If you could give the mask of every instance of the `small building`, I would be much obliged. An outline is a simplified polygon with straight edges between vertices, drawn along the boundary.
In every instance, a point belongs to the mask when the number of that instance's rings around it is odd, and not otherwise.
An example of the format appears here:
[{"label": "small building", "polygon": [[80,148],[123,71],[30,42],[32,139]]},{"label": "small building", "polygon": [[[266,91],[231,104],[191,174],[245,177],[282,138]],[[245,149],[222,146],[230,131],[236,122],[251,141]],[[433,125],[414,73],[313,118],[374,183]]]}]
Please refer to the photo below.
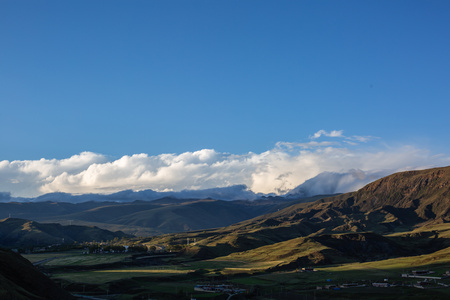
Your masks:
[{"label": "small building", "polygon": [[413,270],[411,273],[414,275],[426,275],[435,273],[433,271],[425,270]]},{"label": "small building", "polygon": [[324,289],[333,290],[339,287],[335,285],[326,285],[322,288]]},{"label": "small building", "polygon": [[363,287],[367,286],[365,284],[351,283],[345,283],[339,286],[342,288],[350,288]]},{"label": "small building", "polygon": [[371,286],[376,287],[382,287],[386,288],[391,286],[388,282],[384,282],[378,283],[379,282],[375,282],[371,284],[373,285]]}]

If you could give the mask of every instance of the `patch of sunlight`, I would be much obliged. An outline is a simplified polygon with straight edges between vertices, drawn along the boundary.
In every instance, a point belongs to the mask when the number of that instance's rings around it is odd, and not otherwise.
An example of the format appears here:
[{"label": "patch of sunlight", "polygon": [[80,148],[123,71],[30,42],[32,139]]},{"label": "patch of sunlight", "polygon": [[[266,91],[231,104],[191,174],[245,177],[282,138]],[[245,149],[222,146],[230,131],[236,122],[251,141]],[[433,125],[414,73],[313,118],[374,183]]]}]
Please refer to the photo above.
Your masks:
[{"label": "patch of sunlight", "polygon": [[118,270],[98,270],[93,272],[98,273],[157,273],[176,274],[185,274],[192,271],[194,270],[184,270],[164,269],[160,269],[162,270],[154,269],[139,269],[133,270],[128,269],[126,270],[120,269]]}]

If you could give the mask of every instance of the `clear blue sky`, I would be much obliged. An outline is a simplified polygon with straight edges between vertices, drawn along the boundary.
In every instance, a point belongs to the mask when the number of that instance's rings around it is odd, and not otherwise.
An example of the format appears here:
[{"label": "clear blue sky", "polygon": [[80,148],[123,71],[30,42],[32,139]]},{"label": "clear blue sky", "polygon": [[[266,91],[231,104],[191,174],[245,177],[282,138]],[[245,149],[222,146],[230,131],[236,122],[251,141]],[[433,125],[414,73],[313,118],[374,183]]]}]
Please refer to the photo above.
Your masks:
[{"label": "clear blue sky", "polygon": [[344,134],[379,137],[388,143],[420,145],[435,153],[450,153],[450,1],[265,1],[261,0],[197,1],[24,1],[2,0],[0,4],[0,137],[0,160],[34,160],[42,157],[62,159],[86,151],[117,157],[139,153],[152,155],[209,149],[230,153],[263,152],[273,148],[277,141],[301,142],[319,130],[343,130]]}]

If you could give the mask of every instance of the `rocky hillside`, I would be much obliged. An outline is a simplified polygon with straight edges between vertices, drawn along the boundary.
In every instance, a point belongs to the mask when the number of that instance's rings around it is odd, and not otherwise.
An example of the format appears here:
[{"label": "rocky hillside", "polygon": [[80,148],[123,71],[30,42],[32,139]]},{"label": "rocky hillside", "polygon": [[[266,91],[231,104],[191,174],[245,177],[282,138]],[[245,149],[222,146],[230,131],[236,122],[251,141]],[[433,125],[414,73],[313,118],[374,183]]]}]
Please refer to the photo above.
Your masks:
[{"label": "rocky hillside", "polygon": [[414,211],[420,219],[425,220],[435,219],[441,221],[450,221],[450,167],[446,167],[417,171],[401,172],[378,180],[366,186],[354,194],[355,205],[359,206],[362,211],[367,211],[376,209],[387,206],[391,206],[400,209],[410,209]]},{"label": "rocky hillside", "polygon": [[269,218],[281,223],[297,223],[309,224],[316,228],[331,232],[365,231],[385,232],[407,230],[426,224],[450,222],[450,167],[445,167],[419,171],[401,172],[385,177],[367,185],[358,191],[331,197],[308,204],[301,204],[292,206],[273,214],[260,217],[253,220],[253,222],[264,222]]}]

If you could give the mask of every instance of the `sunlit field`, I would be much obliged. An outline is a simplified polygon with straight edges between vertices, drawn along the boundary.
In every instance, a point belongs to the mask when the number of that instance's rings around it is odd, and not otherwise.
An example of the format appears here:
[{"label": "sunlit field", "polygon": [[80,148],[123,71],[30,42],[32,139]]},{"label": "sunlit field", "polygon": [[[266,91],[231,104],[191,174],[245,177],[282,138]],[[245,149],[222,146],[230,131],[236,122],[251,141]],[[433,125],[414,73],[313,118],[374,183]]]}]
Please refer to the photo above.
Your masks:
[{"label": "sunlit field", "polygon": [[193,270],[182,270],[163,268],[153,268],[125,268],[121,269],[101,270],[74,272],[59,273],[55,273],[51,278],[59,279],[63,279],[71,282],[75,282],[82,283],[87,281],[92,284],[102,284],[113,281],[138,277],[153,277],[157,278],[174,276],[179,275],[185,275]]}]

